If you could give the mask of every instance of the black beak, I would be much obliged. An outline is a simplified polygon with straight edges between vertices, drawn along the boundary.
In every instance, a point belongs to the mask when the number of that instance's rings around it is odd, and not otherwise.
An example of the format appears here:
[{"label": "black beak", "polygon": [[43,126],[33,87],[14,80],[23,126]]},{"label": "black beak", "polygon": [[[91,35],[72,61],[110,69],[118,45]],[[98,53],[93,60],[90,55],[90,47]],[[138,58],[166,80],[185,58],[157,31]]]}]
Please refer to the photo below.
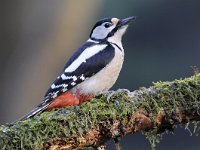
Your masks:
[{"label": "black beak", "polygon": [[131,21],[136,19],[136,17],[134,16],[130,17],[127,18],[123,19],[122,19],[119,21],[117,27],[118,25],[118,29],[119,28],[123,26],[128,25]]}]

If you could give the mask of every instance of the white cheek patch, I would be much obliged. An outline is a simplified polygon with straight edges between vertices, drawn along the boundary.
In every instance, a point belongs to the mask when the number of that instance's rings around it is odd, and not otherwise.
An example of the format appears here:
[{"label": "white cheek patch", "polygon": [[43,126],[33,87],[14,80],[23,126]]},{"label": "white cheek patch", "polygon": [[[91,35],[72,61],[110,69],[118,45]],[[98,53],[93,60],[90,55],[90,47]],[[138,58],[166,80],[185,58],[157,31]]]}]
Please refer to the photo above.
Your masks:
[{"label": "white cheek patch", "polygon": [[109,33],[115,28],[115,25],[112,26],[107,28],[104,27],[104,24],[102,24],[102,25],[97,27],[94,29],[91,37],[97,39],[102,39],[106,38]]}]

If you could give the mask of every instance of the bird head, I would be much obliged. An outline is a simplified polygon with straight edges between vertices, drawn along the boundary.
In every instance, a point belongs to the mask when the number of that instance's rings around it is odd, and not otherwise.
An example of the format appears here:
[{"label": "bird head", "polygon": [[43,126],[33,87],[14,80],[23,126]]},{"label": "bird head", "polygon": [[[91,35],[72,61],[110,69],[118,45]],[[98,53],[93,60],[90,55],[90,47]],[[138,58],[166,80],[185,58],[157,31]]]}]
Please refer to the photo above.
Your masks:
[{"label": "bird head", "polygon": [[90,35],[90,39],[97,41],[115,41],[117,42],[118,40],[121,41],[121,39],[127,28],[131,20],[133,20],[137,17],[129,17],[124,19],[112,18],[106,18],[99,21],[95,24],[92,30]]}]

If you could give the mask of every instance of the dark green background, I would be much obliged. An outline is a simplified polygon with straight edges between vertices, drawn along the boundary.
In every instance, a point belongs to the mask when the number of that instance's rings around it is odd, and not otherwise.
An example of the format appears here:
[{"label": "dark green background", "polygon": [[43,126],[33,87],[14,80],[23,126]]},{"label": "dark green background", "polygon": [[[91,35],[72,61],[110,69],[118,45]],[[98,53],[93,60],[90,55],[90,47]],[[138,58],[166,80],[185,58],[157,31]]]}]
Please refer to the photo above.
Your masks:
[{"label": "dark green background", "polygon": [[[86,40],[94,23],[101,18],[112,17],[124,18],[130,16],[137,16],[137,20],[131,24],[126,34],[123,39],[123,44],[125,51],[125,60],[123,68],[119,78],[113,89],[124,88],[132,90],[137,89],[142,86],[149,86],[156,81],[168,81],[193,75],[193,72],[190,66],[200,66],[200,0],[128,0],[124,1],[116,0],[100,1],[96,4],[87,0],[87,4],[83,5],[78,1],[32,0],[28,1],[24,0],[0,0],[0,57],[0,88],[1,92],[0,97],[0,123],[12,122],[33,108],[42,98],[48,87],[62,68],[67,60],[76,48],[77,48]],[[176,150],[180,149],[185,150],[196,150],[200,149],[199,136],[190,136],[189,132],[185,131],[184,128],[176,128],[174,134],[164,135],[163,140],[157,146],[157,150]],[[66,42],[69,42],[72,35],[76,35],[78,38],[73,39],[73,45],[66,44],[66,48],[61,47],[62,51],[59,50],[59,46],[52,50],[44,49],[45,45],[51,45],[50,41],[54,41],[57,39],[47,37],[55,37],[59,22],[60,10],[69,10],[68,3],[75,3],[73,8],[62,19],[68,21],[66,28],[63,32],[66,32]],[[124,138],[121,143],[122,148],[128,150],[133,149],[138,150],[151,149],[148,141],[139,133],[133,135],[129,135]],[[91,17],[81,17],[79,10],[85,11],[91,9]],[[73,19],[78,19],[82,23],[72,25]],[[114,144],[110,141],[107,149],[113,149]],[[60,36],[63,41],[65,44],[65,40]],[[51,54],[51,59],[47,56]],[[81,32],[76,28],[80,28]]]}]

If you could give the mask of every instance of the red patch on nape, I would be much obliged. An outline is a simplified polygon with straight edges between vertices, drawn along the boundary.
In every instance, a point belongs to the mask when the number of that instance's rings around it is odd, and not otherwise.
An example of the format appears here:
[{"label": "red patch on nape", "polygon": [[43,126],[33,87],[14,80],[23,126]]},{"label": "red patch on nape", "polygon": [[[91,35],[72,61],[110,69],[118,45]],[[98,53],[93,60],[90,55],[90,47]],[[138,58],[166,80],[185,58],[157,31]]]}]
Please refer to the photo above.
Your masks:
[{"label": "red patch on nape", "polygon": [[68,106],[76,106],[86,101],[92,100],[90,99],[94,96],[90,95],[80,95],[78,91],[76,94],[71,93],[73,92],[67,91],[69,92],[66,92],[55,98],[52,103],[48,106],[46,110],[50,110],[54,108],[58,108]]}]

